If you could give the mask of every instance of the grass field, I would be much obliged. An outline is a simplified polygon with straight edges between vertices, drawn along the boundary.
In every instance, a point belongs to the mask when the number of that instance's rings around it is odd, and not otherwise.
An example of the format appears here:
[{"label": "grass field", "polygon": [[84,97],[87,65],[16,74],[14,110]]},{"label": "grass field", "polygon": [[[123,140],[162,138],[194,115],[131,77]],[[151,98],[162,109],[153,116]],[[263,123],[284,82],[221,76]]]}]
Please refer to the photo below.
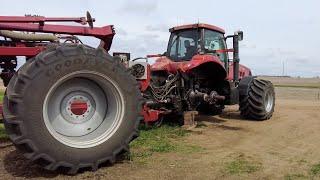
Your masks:
[{"label": "grass field", "polygon": [[302,78],[284,77],[275,77],[261,76],[262,79],[266,79],[272,81],[275,87],[279,87],[298,88],[307,88],[316,89],[320,89],[320,78]]},{"label": "grass field", "polygon": [[282,84],[274,84],[275,87],[280,87],[295,88],[303,88],[320,89],[320,85],[306,84],[297,85],[287,84],[288,85]]}]

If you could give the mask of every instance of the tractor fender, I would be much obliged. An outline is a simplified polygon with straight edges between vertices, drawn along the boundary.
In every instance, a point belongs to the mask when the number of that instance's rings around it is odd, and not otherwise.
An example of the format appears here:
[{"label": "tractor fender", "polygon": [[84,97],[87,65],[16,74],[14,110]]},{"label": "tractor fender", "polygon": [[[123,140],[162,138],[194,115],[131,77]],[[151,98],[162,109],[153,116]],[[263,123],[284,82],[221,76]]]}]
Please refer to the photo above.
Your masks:
[{"label": "tractor fender", "polygon": [[158,71],[165,71],[169,73],[173,73],[174,74],[178,72],[189,73],[195,73],[193,72],[201,73],[210,77],[215,77],[218,73],[219,77],[219,78],[226,79],[227,75],[227,72],[222,61],[220,61],[218,57],[213,55],[206,54],[204,55],[196,55],[189,61],[183,61],[177,62],[173,61],[166,57],[165,56],[158,59],[156,61],[151,67],[151,71],[153,72]]},{"label": "tractor fender", "polygon": [[[250,68],[249,68],[242,64],[239,64],[239,79],[242,79],[247,76],[252,76],[252,72],[251,72]],[[233,73],[233,64],[231,61],[229,64],[229,71],[228,80],[233,80],[234,76],[233,78],[234,71]]]},{"label": "tractor fender", "polygon": [[202,77],[206,77],[211,80],[223,80],[227,78],[227,72],[222,61],[221,62],[217,56],[209,55],[197,55],[193,57],[193,58],[189,63],[182,68],[182,71],[188,73],[192,73],[200,75]]},{"label": "tractor fender", "polygon": [[206,64],[206,65],[210,64],[214,64],[219,68],[225,72],[225,74],[227,74],[226,69],[225,71],[224,65],[219,59],[217,56],[209,55],[197,55],[193,57],[191,61],[186,61],[189,63],[184,64],[181,68],[181,69],[183,72],[187,72],[202,65]]}]

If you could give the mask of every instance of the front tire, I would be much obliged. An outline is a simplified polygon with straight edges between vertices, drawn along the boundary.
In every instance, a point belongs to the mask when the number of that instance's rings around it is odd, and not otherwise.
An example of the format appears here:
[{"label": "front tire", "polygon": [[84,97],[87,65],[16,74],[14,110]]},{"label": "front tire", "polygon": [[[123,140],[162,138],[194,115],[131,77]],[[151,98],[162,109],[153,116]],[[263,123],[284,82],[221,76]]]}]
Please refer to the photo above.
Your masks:
[{"label": "front tire", "polygon": [[101,49],[95,49],[80,45],[63,45],[49,48],[24,64],[9,84],[4,100],[4,121],[7,133],[14,144],[24,155],[24,156],[48,170],[62,170],[67,173],[74,174],[81,170],[97,170],[102,163],[114,163],[117,155],[129,149],[129,144],[138,134],[138,125],[141,119],[142,98],[136,80],[125,67]]},{"label": "front tire", "polygon": [[240,107],[241,115],[246,118],[248,119],[259,120],[266,120],[271,118],[273,114],[275,105],[275,94],[273,84],[269,81],[252,77],[247,77],[249,78],[243,79],[243,82],[240,82],[239,88],[240,97],[239,95],[240,101]]}]

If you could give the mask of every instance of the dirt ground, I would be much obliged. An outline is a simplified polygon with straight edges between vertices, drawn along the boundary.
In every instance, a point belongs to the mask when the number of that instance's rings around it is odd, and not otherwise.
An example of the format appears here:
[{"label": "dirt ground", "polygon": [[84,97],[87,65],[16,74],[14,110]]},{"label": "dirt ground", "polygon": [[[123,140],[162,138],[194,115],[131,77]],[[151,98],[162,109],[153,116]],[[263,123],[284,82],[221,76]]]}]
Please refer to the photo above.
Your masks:
[{"label": "dirt ground", "polygon": [[165,153],[156,153],[143,162],[138,162],[125,160],[117,163],[111,167],[105,167],[95,172],[87,172],[74,176],[69,176],[48,172],[39,168],[26,160],[7,142],[0,143],[0,179],[42,178],[43,179],[51,178],[62,179],[305,179],[318,178],[311,174],[311,170],[315,164],[320,163],[320,138],[319,134],[320,128],[320,101],[318,94],[320,90],[316,89],[290,88],[276,88],[277,98],[274,116],[270,120],[261,122],[242,120],[237,110],[237,106],[228,107],[222,115],[210,117],[199,117],[198,119],[202,126],[179,141],[197,146],[202,148],[198,152],[186,153],[173,152]]}]

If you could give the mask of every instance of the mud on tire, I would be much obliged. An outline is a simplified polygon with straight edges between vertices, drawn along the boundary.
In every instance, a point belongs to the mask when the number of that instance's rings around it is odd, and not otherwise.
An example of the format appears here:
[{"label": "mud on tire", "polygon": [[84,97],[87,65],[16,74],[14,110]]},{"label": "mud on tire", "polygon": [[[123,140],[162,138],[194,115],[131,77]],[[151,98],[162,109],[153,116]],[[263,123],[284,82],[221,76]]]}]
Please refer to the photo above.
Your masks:
[{"label": "mud on tire", "polygon": [[[80,45],[63,45],[61,46],[50,46],[46,50],[24,64],[9,83],[4,100],[3,112],[6,131],[14,144],[23,154],[28,159],[49,170],[60,170],[70,174],[74,174],[81,170],[96,170],[104,163],[114,163],[118,154],[129,150],[129,144],[138,134],[138,125],[141,119],[142,98],[136,80],[125,67],[101,49],[95,49]],[[76,115],[68,117],[64,114],[58,111],[65,112],[69,107],[61,105],[64,101],[68,103],[68,99],[59,102],[62,98],[57,98],[61,94],[67,97],[71,95],[91,99],[91,105],[96,107],[92,111],[92,116],[85,114],[79,115],[81,120],[87,118],[88,123],[93,117],[99,119],[95,114],[104,115],[100,124],[93,123],[93,129],[75,129],[68,131],[63,125],[71,122],[56,123],[57,119],[61,120],[65,119],[69,121],[80,119]],[[110,119],[109,113],[116,116],[118,121]],[[100,108],[98,113],[98,103],[102,104],[107,109]],[[121,97],[116,101],[113,95]],[[59,90],[60,85],[65,91]],[[72,94],[74,90],[77,93],[82,92],[78,94]],[[108,119],[109,126],[105,125]],[[66,91],[70,94],[62,94]],[[52,115],[45,117],[47,113]],[[112,85],[106,87],[108,83]],[[49,92],[54,93],[49,96]],[[111,105],[115,103],[120,105]],[[108,127],[112,127],[111,131]]]},{"label": "mud on tire", "polygon": [[239,89],[240,96],[239,97],[240,103],[240,107],[241,115],[246,118],[248,119],[257,120],[266,120],[271,118],[273,114],[275,105],[275,94],[273,84],[269,81],[252,77],[246,77],[248,78],[242,80],[242,82],[240,82]]}]

